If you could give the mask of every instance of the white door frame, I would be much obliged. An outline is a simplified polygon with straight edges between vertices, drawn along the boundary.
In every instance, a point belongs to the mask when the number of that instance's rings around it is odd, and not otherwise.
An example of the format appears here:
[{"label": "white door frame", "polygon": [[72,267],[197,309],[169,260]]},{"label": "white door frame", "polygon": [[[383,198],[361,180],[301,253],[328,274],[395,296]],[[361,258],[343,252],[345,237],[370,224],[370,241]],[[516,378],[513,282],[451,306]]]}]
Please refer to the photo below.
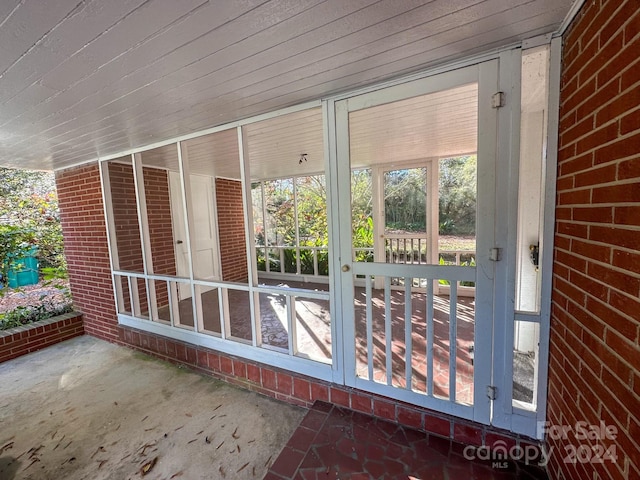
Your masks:
[{"label": "white door frame", "polygon": [[[494,277],[494,263],[489,259],[490,249],[494,247],[495,193],[495,169],[497,126],[497,110],[491,107],[491,97],[498,89],[498,60],[492,60],[483,63],[363,94],[335,102],[331,102],[335,113],[335,157],[340,209],[339,224],[340,235],[338,273],[341,287],[333,291],[341,292],[344,377],[347,385],[374,392],[389,395],[392,388],[395,398],[488,424],[491,417],[491,402],[486,394],[486,389],[491,383]],[[356,376],[355,343],[355,322],[353,306],[354,267],[362,268],[352,261],[351,217],[350,212],[350,178],[348,112],[478,82],[479,87],[478,136],[478,218],[482,219],[477,226],[477,255],[476,280],[477,288],[476,315],[476,331],[474,359],[474,406],[468,406],[405,390],[365,381]],[[366,265],[367,270],[378,268],[381,273],[394,266],[375,263]],[[443,267],[437,266],[420,267],[431,270]]]}]

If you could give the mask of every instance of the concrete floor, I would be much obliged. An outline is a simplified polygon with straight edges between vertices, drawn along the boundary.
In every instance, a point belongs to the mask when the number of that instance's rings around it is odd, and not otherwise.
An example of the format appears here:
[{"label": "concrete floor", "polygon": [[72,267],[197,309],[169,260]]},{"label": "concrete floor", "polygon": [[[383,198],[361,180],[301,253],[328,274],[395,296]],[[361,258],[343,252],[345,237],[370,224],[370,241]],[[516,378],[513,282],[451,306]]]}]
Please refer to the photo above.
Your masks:
[{"label": "concrete floor", "polygon": [[[0,365],[0,476],[2,480],[25,479],[43,480],[106,479],[135,479],[143,477],[150,480],[197,479],[262,479],[304,415],[304,410],[217,381],[85,335]],[[158,460],[144,476],[141,469],[153,459]]]}]

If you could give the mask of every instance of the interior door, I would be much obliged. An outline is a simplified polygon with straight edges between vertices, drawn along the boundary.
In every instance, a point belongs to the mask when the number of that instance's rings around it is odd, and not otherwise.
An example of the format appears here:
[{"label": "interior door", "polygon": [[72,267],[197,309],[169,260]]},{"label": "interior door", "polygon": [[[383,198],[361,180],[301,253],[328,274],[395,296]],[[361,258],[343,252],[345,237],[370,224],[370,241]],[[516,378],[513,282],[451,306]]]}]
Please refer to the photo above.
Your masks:
[{"label": "interior door", "polygon": [[[188,250],[188,245],[185,227],[185,222],[182,198],[182,193],[180,173],[171,171],[169,173],[171,200],[173,237],[175,242],[176,272],[179,277],[190,278]],[[177,283],[178,293],[178,299],[190,298],[191,294],[191,286],[187,283]]]},{"label": "interior door", "polygon": [[[497,60],[477,65],[349,98],[335,103],[338,200],[340,207],[340,252],[345,381],[346,385],[488,424],[491,410],[487,390],[491,382],[491,337],[493,325],[493,263],[488,256],[494,244],[495,152],[497,115],[490,102],[498,83]],[[473,175],[471,194],[475,207],[473,218],[473,260],[462,264],[446,264],[435,251],[438,241],[417,246],[420,237],[437,237],[438,220],[438,198],[417,200],[420,194],[427,195],[427,184],[435,190],[444,179],[432,162],[454,171],[454,167]],[[462,284],[475,286],[475,298],[457,295]],[[385,183],[394,182],[402,187],[390,201]],[[390,246],[391,224],[402,241]],[[447,295],[439,294],[440,284],[448,284]],[[386,245],[382,256],[379,247],[380,236]],[[389,213],[390,208],[397,210],[396,221]],[[422,209],[428,216],[416,215],[415,209]],[[386,212],[376,212],[384,202]],[[423,232],[413,235],[412,227]],[[412,218],[418,224],[409,228]],[[411,169],[401,166],[412,163]]]},{"label": "interior door", "polygon": [[[216,224],[214,184],[212,177],[201,175],[190,175],[190,183],[192,204],[194,236],[193,240],[194,250],[192,254],[193,260],[194,278],[205,280],[220,280],[217,229]],[[172,218],[174,231],[177,272],[178,276],[189,277],[188,246],[186,238],[184,215],[182,205],[179,173],[170,172],[172,204]],[[186,283],[178,283],[178,294],[180,300],[191,297],[191,285]],[[208,287],[201,287],[205,292]]]}]

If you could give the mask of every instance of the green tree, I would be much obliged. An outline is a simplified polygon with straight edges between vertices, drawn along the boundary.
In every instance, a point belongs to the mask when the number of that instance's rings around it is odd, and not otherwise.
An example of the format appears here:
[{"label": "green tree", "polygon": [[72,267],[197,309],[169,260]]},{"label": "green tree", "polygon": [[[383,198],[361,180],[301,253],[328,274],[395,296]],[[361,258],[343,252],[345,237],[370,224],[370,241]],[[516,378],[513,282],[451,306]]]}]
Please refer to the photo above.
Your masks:
[{"label": "green tree", "polygon": [[[59,217],[58,202],[53,173],[4,168],[0,168],[0,216],[3,225],[15,227],[11,235],[16,236],[18,231],[22,232],[24,238],[17,243],[30,243],[38,247],[38,258],[41,268],[50,268],[58,270],[61,275],[66,271],[66,264],[64,256],[62,231]],[[5,247],[13,248],[7,243]]]},{"label": "green tree", "polygon": [[414,232],[424,232],[426,228],[426,197],[427,191],[426,180],[426,168],[411,168],[388,171],[384,173],[384,201],[386,229]]},{"label": "green tree", "polygon": [[439,216],[440,234],[475,235],[476,217],[476,155],[445,159],[441,159],[439,165]]}]

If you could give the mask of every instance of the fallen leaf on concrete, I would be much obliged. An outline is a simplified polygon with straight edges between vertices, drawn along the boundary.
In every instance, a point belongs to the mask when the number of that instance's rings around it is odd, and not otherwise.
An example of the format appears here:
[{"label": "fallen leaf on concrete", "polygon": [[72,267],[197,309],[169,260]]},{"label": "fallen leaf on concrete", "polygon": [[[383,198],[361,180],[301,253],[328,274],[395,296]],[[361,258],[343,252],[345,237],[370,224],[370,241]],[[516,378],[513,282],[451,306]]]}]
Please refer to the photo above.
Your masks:
[{"label": "fallen leaf on concrete", "polygon": [[151,448],[157,445],[157,442],[152,442],[154,443],[149,443],[142,446],[139,450],[141,450],[141,455],[144,456],[146,455],[146,450],[147,448]]},{"label": "fallen leaf on concrete", "polygon": [[224,443],[224,441],[222,441],[216,448],[216,450],[220,449],[220,448]]},{"label": "fallen leaf on concrete", "polygon": [[195,435],[201,435],[204,431],[205,430],[202,430],[200,431]]},{"label": "fallen leaf on concrete", "polygon": [[180,471],[174,474],[170,477],[170,480],[183,475],[183,471]]},{"label": "fallen leaf on concrete", "polygon": [[225,472],[222,466],[220,466],[219,469],[219,471],[222,477],[225,478],[226,476]]},{"label": "fallen leaf on concrete", "polygon": [[238,469],[236,473],[238,473],[248,466],[249,464],[249,462],[248,462],[243,465],[243,466]]},{"label": "fallen leaf on concrete", "polygon": [[185,416],[190,417],[192,417],[192,414],[190,413],[185,413]]},{"label": "fallen leaf on concrete", "polygon": [[222,404],[218,405],[217,407],[215,407],[213,411],[215,411],[219,409],[221,406],[222,408]]},{"label": "fallen leaf on concrete", "polygon": [[236,435],[238,428],[237,426],[236,428],[232,434],[232,436],[234,439],[238,439],[239,437],[239,435]]},{"label": "fallen leaf on concrete", "polygon": [[197,441],[197,437],[196,439],[193,439],[188,442],[188,444],[190,444]]},{"label": "fallen leaf on concrete", "polygon": [[105,450],[103,446],[100,446],[91,456],[90,458],[93,459],[97,453],[98,454],[100,452],[104,452]]},{"label": "fallen leaf on concrete", "polygon": [[237,445],[237,450],[239,454],[241,451],[241,449],[239,445]]},{"label": "fallen leaf on concrete", "polygon": [[154,457],[154,458],[143,465],[140,470],[141,475],[144,476],[148,474],[153,468],[157,462],[158,458],[159,457]]},{"label": "fallen leaf on concrete", "polygon": [[148,417],[148,415],[144,417],[141,421],[142,422],[144,422]]},{"label": "fallen leaf on concrete", "polygon": [[0,454],[1,454],[6,450],[10,450],[12,447],[13,449],[14,441],[7,442],[4,446],[0,447]]},{"label": "fallen leaf on concrete", "polygon": [[255,470],[255,466],[253,466],[252,469],[252,476],[255,476],[256,474]]},{"label": "fallen leaf on concrete", "polygon": [[211,442],[211,441],[207,435],[205,438],[205,443],[210,444]]},{"label": "fallen leaf on concrete", "polygon": [[270,456],[265,463],[264,466],[267,467],[267,466],[270,462],[272,458],[272,456]]},{"label": "fallen leaf on concrete", "polygon": [[103,460],[99,462],[98,469],[99,469],[106,463],[107,463],[108,460]]}]

